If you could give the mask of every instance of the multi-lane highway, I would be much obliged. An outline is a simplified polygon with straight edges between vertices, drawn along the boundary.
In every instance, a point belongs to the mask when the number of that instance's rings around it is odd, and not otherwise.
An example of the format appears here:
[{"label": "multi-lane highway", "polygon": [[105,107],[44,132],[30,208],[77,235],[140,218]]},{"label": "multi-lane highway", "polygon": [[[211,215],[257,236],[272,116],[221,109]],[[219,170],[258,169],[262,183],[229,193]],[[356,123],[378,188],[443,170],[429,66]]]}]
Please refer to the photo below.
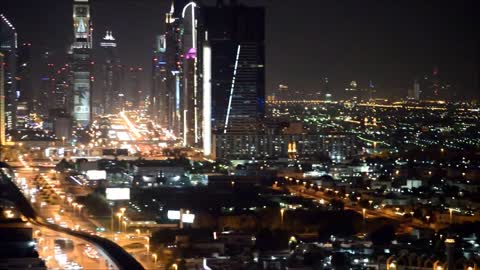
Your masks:
[{"label": "multi-lane highway", "polygon": [[[390,211],[381,208],[377,209],[373,209],[363,208],[355,204],[351,203],[348,199],[333,195],[330,195],[325,192],[318,191],[313,189],[306,189],[304,185],[285,185],[289,192],[293,193],[298,196],[325,202],[326,203],[332,200],[337,199],[344,201],[344,208],[346,209],[355,211],[362,215],[367,219],[380,218],[385,218],[389,219],[394,220],[400,224],[402,229],[417,228],[434,228],[430,225],[410,218],[405,218],[404,216],[395,214]],[[274,186],[275,189],[279,187]]]},{"label": "multi-lane highway", "polygon": [[[81,267],[85,269],[99,269],[100,265],[104,265],[103,269],[137,269],[141,270],[145,268],[126,251],[115,243],[109,240],[82,230],[80,224],[74,224],[73,229],[68,226],[76,223],[75,219],[71,224],[54,224],[48,221],[46,217],[42,216],[43,209],[37,212],[17,186],[14,184],[18,183],[7,181],[2,188],[9,192],[3,193],[8,195],[7,199],[13,202],[25,218],[26,217],[38,230],[44,230],[49,238],[42,241],[50,239],[50,236],[57,238],[66,238],[66,236],[73,241],[75,240],[74,246],[77,247],[77,253],[64,254],[71,259],[78,258],[77,264],[82,263]],[[23,168],[18,168],[15,179],[30,179],[38,173],[43,173],[26,164]],[[88,259],[80,260],[87,244],[91,247],[91,252],[95,252],[99,255],[98,263],[92,261]],[[55,251],[55,244],[52,251],[59,253],[58,248]],[[48,217],[52,214],[45,210]],[[52,247],[47,246],[46,252]],[[60,268],[68,268],[65,265]],[[49,254],[46,258],[53,255]],[[24,188],[29,186],[20,186]],[[41,249],[45,248],[42,245]]]}]

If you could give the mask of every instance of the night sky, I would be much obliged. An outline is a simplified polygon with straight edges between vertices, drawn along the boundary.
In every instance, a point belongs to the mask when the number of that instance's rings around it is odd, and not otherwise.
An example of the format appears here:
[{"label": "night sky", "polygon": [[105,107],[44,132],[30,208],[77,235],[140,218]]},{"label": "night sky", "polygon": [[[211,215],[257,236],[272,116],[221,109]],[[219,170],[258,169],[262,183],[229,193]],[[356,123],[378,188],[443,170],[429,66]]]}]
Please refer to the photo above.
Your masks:
[{"label": "night sky", "polygon": [[[462,96],[479,96],[478,90],[478,29],[474,21],[477,6],[474,0],[454,1],[423,0],[419,1],[343,0],[252,0],[243,2],[256,5],[265,5],[267,9],[266,27],[267,83],[267,92],[276,88],[279,83],[288,84],[290,88],[302,92],[314,92],[322,89],[322,77],[328,76],[335,95],[352,80],[356,80],[362,88],[372,80],[382,95],[389,96],[397,94],[406,95],[406,88],[410,87],[414,79],[431,72],[434,66],[438,66],[441,78],[453,84]],[[141,66],[147,69],[143,81],[145,88],[149,86],[151,51],[154,35],[163,33],[164,14],[171,0],[93,0],[94,37],[97,46],[106,29],[112,30],[119,44],[121,62],[128,66]],[[4,13],[17,28],[19,42],[32,42],[35,55],[47,47],[55,53],[58,64],[66,61],[65,52],[72,39],[72,1],[66,0],[1,0],[0,13]],[[38,60],[34,67],[38,76]]]}]

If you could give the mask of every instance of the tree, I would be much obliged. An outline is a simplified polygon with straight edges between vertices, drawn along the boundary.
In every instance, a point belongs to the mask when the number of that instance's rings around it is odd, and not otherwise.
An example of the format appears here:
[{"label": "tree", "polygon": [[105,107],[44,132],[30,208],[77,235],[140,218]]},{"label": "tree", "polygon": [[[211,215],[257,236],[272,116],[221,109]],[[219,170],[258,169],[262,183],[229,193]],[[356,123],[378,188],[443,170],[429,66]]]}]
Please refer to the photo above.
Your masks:
[{"label": "tree", "polygon": [[347,256],[343,253],[337,252],[333,254],[332,255],[331,264],[334,269],[348,269],[348,261]]},{"label": "tree", "polygon": [[395,229],[393,225],[388,224],[381,227],[375,231],[371,233],[370,238],[374,245],[386,245],[390,244],[393,239],[394,241],[395,235]]}]

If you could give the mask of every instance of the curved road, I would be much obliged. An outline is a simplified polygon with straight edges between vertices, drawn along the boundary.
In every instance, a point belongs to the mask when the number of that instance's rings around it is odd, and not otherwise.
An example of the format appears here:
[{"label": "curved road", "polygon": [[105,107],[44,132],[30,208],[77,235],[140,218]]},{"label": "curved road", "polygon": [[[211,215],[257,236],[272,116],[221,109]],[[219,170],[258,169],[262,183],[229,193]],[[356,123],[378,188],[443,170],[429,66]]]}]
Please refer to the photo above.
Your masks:
[{"label": "curved road", "polygon": [[69,229],[61,227],[57,225],[46,222],[42,217],[38,216],[36,212],[15,184],[11,181],[2,181],[1,185],[3,193],[2,195],[15,204],[25,217],[29,219],[32,223],[49,228],[49,229],[71,235],[80,238],[98,246],[112,261],[120,270],[144,270],[143,266],[137,261],[127,252],[122,248],[113,242],[107,239],[94,235],[79,231],[73,231]]}]

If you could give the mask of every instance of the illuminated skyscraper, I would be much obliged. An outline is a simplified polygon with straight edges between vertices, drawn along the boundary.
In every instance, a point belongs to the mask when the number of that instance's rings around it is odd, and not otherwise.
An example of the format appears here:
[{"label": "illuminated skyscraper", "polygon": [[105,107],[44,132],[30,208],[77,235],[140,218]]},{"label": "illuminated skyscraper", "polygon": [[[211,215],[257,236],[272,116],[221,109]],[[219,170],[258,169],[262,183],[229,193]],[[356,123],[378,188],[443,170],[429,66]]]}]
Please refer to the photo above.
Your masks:
[{"label": "illuminated skyscraper", "polygon": [[7,129],[14,129],[16,124],[16,114],[18,94],[17,91],[17,82],[16,78],[17,74],[17,34],[15,28],[3,14],[0,14],[0,53],[3,53],[4,72],[3,76],[4,80],[5,114],[6,123]]},{"label": "illuminated skyscraper", "polygon": [[4,56],[0,51],[0,146],[5,145],[5,130],[6,126],[5,121],[5,100],[4,81],[4,64],[3,59],[4,61]]},{"label": "illuminated skyscraper", "polygon": [[93,62],[91,61],[92,35],[93,30],[91,21],[89,0],[74,0],[73,9],[74,42],[72,46],[71,57],[71,62],[73,78],[73,96],[72,115],[76,125],[84,127],[88,126],[90,124],[91,116],[91,98],[92,74],[92,68]]},{"label": "illuminated skyscraper", "polygon": [[166,128],[174,132],[177,136],[181,134],[183,127],[183,113],[181,107],[181,93],[183,69],[182,60],[182,36],[181,21],[175,12],[176,12],[174,3],[172,2],[171,8],[167,14],[165,19],[166,25],[166,30],[165,34],[166,46],[165,57],[167,73],[166,74],[166,80],[167,92],[169,93],[168,100],[168,111],[164,112],[167,114],[167,124]]},{"label": "illuminated skyscraper", "polygon": [[35,94],[35,101],[33,104],[33,112],[39,116],[44,119],[48,117],[48,112],[51,107],[52,109],[52,102],[51,95],[54,91],[55,81],[54,75],[55,71],[54,63],[51,63],[51,52],[47,50],[42,53],[39,63],[40,69],[40,81],[39,86]]},{"label": "illuminated skyscraper", "polygon": [[145,95],[140,79],[143,72],[143,68],[139,67],[130,67],[128,70],[128,86],[129,98],[130,102],[133,107],[133,108],[137,109],[144,105]]},{"label": "illuminated skyscraper", "polygon": [[214,131],[221,134],[236,133],[240,134],[255,133],[259,131],[265,114],[265,48],[264,41],[265,9],[261,7],[249,7],[238,5],[233,0],[231,5],[224,5],[220,0],[216,7],[202,7],[202,13],[204,17],[204,26],[208,34],[208,39],[211,49],[212,124]]},{"label": "illuminated skyscraper", "polygon": [[169,102],[171,94],[167,87],[167,74],[166,49],[166,35],[156,35],[153,51],[152,68],[152,80],[151,103],[151,114],[153,117],[155,122],[163,127],[168,127],[168,113],[171,109],[170,108],[170,102]]},{"label": "illuminated skyscraper", "polygon": [[120,63],[119,59],[117,55],[117,42],[113,36],[111,31],[107,31],[100,44],[103,54],[102,56],[103,60],[101,76],[101,85],[102,101],[104,108],[104,113],[109,114],[119,112],[117,111],[120,107],[119,97],[120,91]]},{"label": "illuminated skyscraper", "polygon": [[32,83],[32,74],[31,51],[31,43],[24,43],[20,45],[17,51],[18,58],[17,61],[17,83],[18,99],[16,113],[16,119],[17,117],[16,126],[17,129],[22,129],[26,127],[29,120],[29,116],[33,106],[33,99],[34,99]]},{"label": "illuminated skyscraper", "polygon": [[181,19],[183,32],[182,37],[183,74],[182,89],[181,95],[182,97],[181,102],[183,126],[182,131],[184,145],[191,146],[198,144],[200,140],[200,125],[201,127],[200,119],[201,115],[199,110],[200,102],[200,95],[198,83],[198,75],[199,71],[198,66],[199,62],[197,52],[198,45],[197,18],[200,9],[196,3],[192,1],[185,5],[182,10]]}]

